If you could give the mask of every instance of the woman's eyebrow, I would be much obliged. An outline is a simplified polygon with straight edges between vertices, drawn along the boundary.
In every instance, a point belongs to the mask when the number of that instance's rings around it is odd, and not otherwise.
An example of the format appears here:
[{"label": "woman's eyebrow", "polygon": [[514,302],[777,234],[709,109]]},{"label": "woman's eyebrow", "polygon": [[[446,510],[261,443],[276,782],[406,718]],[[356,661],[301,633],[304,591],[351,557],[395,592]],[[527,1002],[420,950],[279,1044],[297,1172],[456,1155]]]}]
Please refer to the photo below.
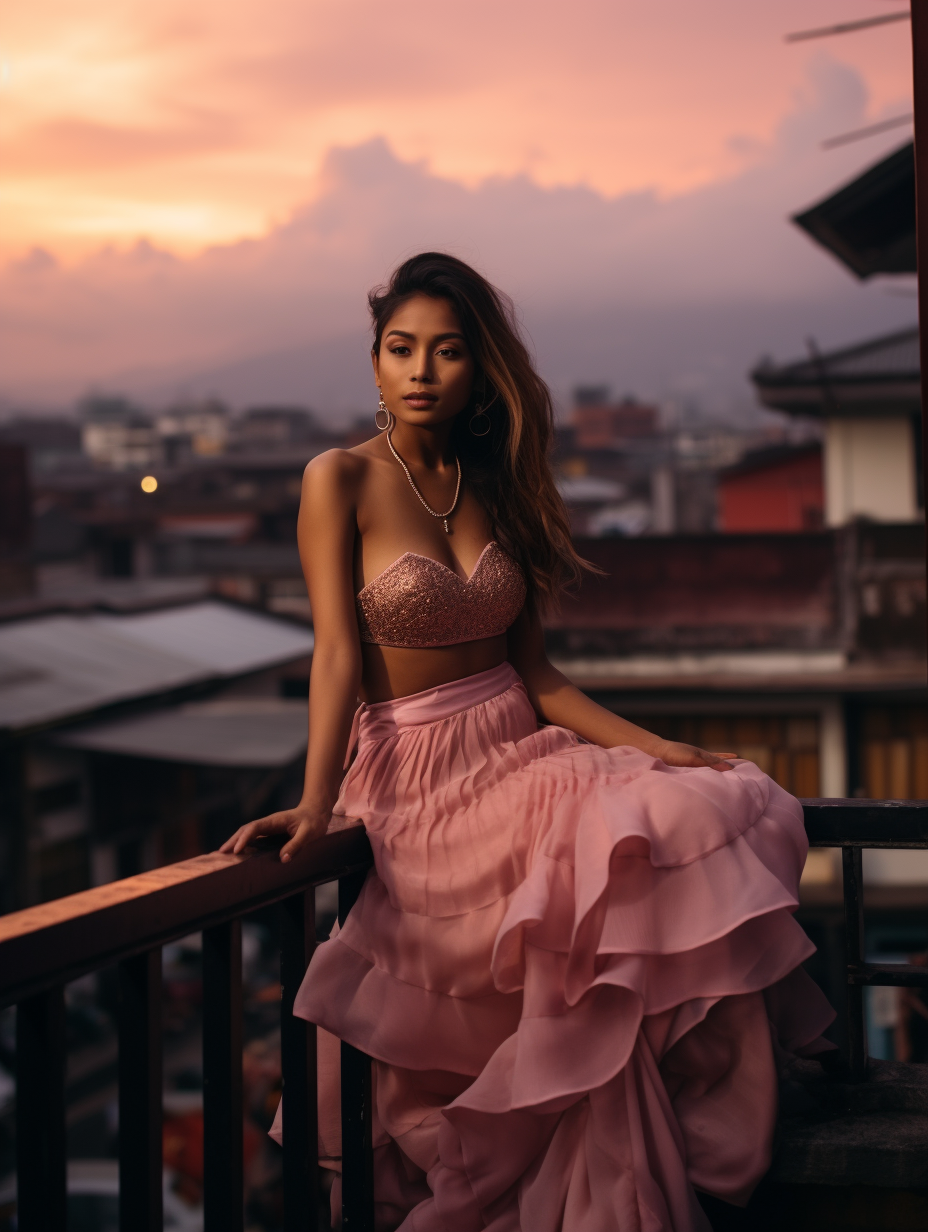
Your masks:
[{"label": "woman's eyebrow", "polygon": [[[457,339],[461,341],[466,341],[463,334],[453,331],[435,335],[431,342],[435,343],[451,339]],[[415,335],[409,332],[397,329],[389,330],[385,336],[389,337],[394,335],[413,340],[415,339]]]}]

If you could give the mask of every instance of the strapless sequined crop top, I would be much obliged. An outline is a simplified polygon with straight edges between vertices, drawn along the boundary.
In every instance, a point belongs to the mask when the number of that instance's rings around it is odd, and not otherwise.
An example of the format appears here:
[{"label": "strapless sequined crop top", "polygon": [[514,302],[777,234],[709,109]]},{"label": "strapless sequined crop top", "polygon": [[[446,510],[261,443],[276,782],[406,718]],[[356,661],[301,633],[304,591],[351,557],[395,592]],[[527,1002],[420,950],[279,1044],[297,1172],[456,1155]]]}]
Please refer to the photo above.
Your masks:
[{"label": "strapless sequined crop top", "polygon": [[457,644],[501,635],[514,622],[525,601],[526,587],[520,566],[493,540],[483,550],[470,577],[465,580],[444,565],[428,557],[408,551],[362,589],[356,597],[360,639],[364,642],[399,648],[430,648]]}]

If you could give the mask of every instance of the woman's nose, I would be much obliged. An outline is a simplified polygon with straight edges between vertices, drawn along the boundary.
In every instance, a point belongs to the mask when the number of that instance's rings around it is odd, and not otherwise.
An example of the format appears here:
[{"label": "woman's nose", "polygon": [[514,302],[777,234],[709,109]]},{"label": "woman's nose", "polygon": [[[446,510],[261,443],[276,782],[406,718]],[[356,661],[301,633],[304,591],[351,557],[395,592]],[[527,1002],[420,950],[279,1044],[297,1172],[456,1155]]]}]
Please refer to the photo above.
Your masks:
[{"label": "woman's nose", "polygon": [[427,352],[416,359],[415,370],[411,377],[412,380],[418,382],[431,382],[433,378],[431,361],[431,357]]}]

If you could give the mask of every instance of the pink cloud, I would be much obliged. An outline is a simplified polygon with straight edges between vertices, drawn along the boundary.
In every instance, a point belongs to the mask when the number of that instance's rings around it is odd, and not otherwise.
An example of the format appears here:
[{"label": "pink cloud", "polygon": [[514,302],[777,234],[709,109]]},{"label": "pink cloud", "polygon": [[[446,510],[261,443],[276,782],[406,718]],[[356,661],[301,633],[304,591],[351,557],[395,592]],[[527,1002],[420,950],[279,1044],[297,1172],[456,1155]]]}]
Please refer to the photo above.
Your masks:
[{"label": "pink cloud", "polygon": [[610,197],[586,187],[543,188],[525,176],[498,176],[472,188],[433,173],[424,163],[401,160],[382,139],[327,153],[317,197],[259,239],[221,245],[184,259],[147,244],[101,251],[73,265],[37,253],[5,271],[0,323],[7,347],[4,380],[7,399],[68,400],[96,382],[159,398],[179,392],[219,392],[235,401],[287,396],[345,413],[369,400],[364,292],[406,254],[431,246],[451,250],[472,261],[515,296],[539,353],[539,362],[562,394],[576,380],[603,378],[652,397],[699,397],[708,407],[731,412],[751,401],[742,373],[764,348],[800,348],[808,331],[828,342],[910,320],[914,308],[853,280],[784,220],[787,214],[827,191],[897,139],[821,155],[820,133],[854,126],[867,109],[867,94],[857,74],[821,56],[793,114],[740,175],[664,200],[649,191]]},{"label": "pink cloud", "polygon": [[[443,11],[427,0],[409,0],[400,7],[377,0],[271,0],[231,5],[218,0],[130,7],[116,0],[87,0],[78,9],[62,0],[37,0],[7,15],[4,54],[11,66],[0,127],[5,153],[5,244],[22,250],[36,243],[75,253],[102,237],[126,241],[142,235],[179,252],[265,230],[312,196],[328,150],[385,136],[402,161],[425,160],[434,174],[475,187],[487,178],[526,174],[545,187],[584,184],[609,197],[652,189],[664,198],[736,175],[760,156],[800,86],[816,45],[785,46],[786,29],[869,13],[873,0],[783,0],[777,5],[746,4],[743,0],[651,0],[647,5],[623,0],[537,0],[531,5],[472,0],[466,7]],[[829,43],[829,52],[864,76],[876,112],[908,95],[907,29],[900,25]]]}]

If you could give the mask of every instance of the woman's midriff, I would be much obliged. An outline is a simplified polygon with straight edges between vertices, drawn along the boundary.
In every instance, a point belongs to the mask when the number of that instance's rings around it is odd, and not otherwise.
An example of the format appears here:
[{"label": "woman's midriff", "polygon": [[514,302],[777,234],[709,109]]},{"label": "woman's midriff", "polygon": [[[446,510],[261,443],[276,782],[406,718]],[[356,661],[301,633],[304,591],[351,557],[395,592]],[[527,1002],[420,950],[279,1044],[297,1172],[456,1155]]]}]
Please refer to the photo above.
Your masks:
[{"label": "woman's midriff", "polygon": [[418,649],[390,647],[362,642],[362,673],[361,700],[368,704],[405,697],[497,667],[507,659],[507,637],[503,635],[445,647]]}]

